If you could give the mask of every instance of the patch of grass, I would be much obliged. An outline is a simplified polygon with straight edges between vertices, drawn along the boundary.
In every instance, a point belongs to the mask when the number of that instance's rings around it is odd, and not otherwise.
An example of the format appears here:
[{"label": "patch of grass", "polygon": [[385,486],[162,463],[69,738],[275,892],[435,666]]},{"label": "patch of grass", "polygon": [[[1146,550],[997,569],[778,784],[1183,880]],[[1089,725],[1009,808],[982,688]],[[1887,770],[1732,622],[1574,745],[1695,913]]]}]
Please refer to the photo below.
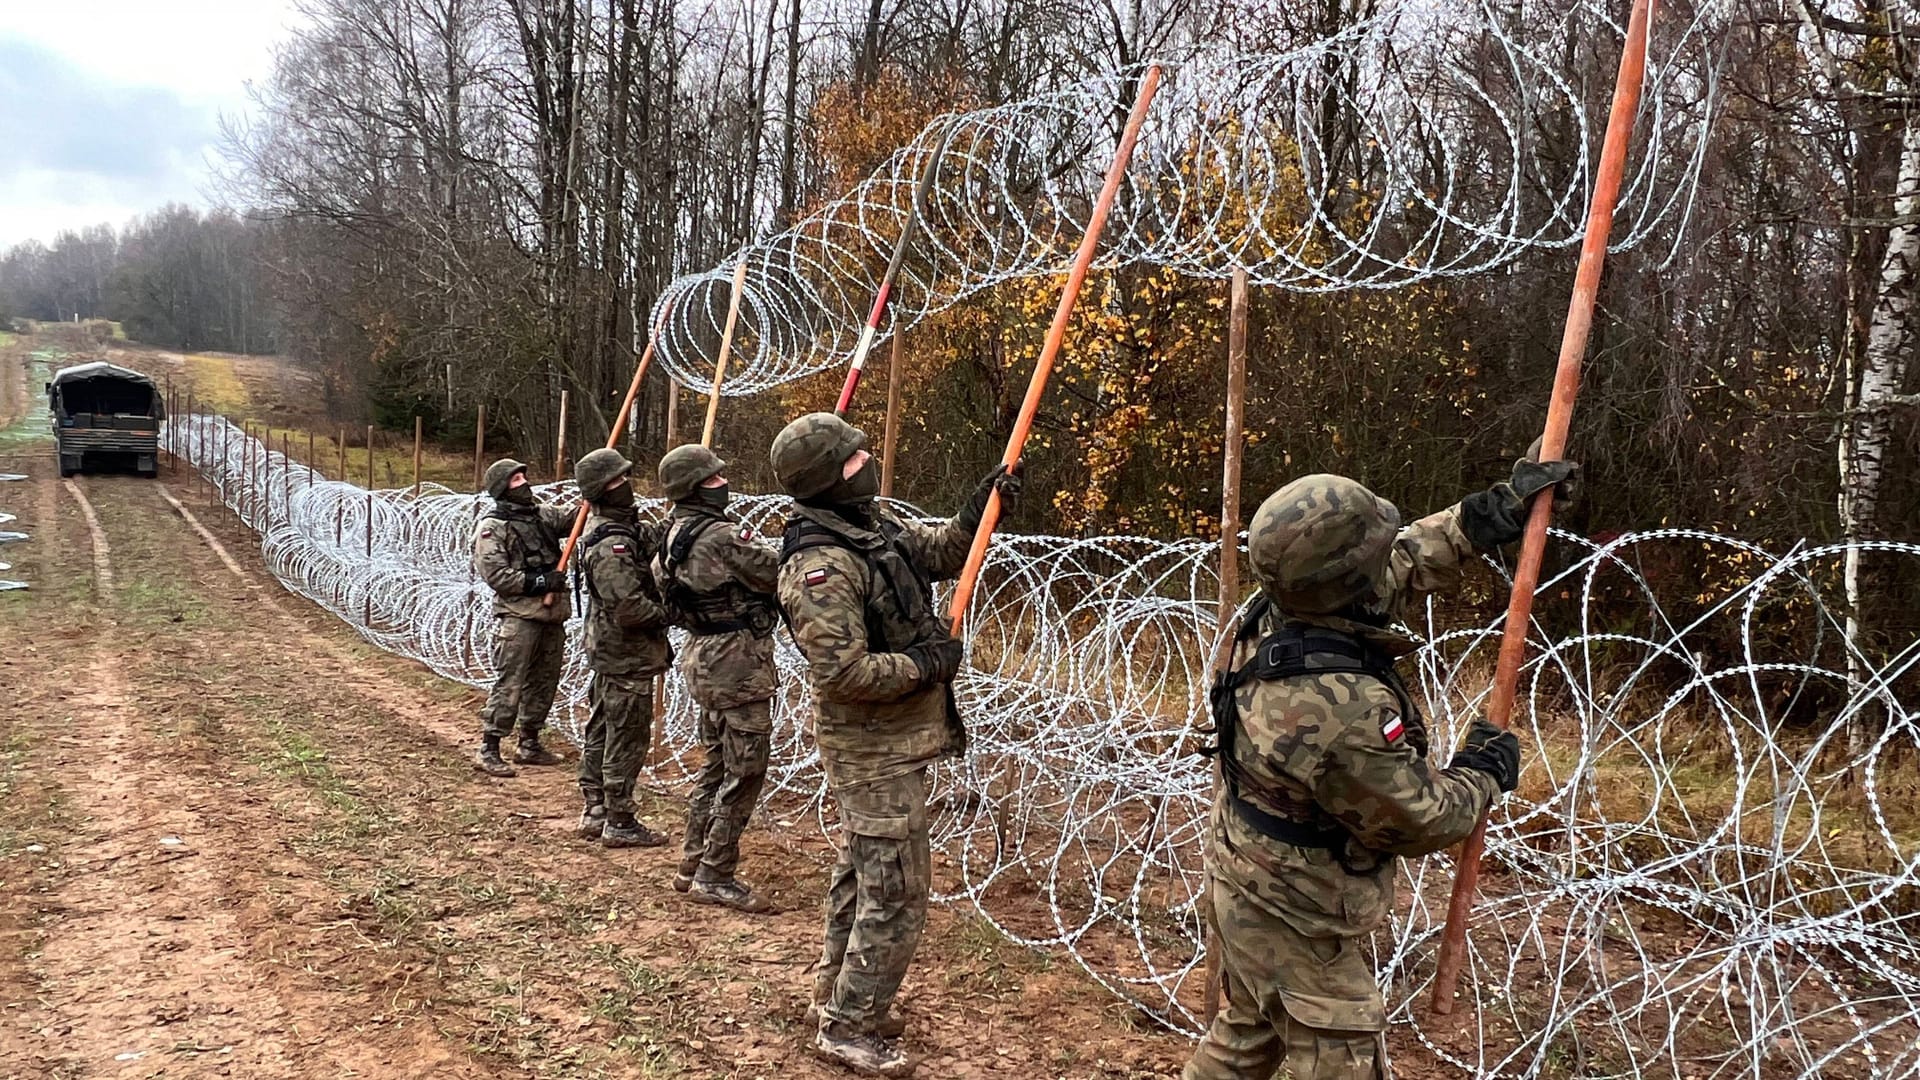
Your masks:
[{"label": "patch of grass", "polygon": [[1047,953],[1010,942],[986,920],[975,916],[959,918],[949,940],[955,956],[945,975],[949,987],[966,993],[1000,1000],[1016,996],[1024,990],[1026,977],[1049,971],[1052,960]]},{"label": "patch of grass", "polygon": [[135,621],[146,623],[180,623],[190,625],[204,623],[211,610],[202,596],[187,591],[174,581],[141,577],[129,581],[120,588],[120,598],[128,613]]},{"label": "patch of grass", "polygon": [[189,380],[194,389],[197,407],[204,406],[213,411],[234,415],[245,415],[252,403],[252,397],[245,384],[239,377],[231,361],[227,358],[202,354],[185,354],[183,360]]}]

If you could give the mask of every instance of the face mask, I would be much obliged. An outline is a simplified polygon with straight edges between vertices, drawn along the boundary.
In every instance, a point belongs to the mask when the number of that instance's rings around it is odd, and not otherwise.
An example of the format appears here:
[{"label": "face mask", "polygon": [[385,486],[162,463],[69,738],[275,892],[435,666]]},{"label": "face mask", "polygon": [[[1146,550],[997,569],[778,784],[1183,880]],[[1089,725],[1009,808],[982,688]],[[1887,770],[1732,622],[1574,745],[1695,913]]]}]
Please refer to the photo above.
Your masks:
[{"label": "face mask", "polygon": [[533,505],[536,501],[532,486],[528,484],[524,484],[518,487],[509,488],[502,497],[503,501],[521,505]]},{"label": "face mask", "polygon": [[620,509],[632,508],[635,504],[635,494],[631,484],[627,483],[605,490],[601,495],[598,501],[601,505],[611,508]]},{"label": "face mask", "polygon": [[695,500],[701,504],[717,510],[722,510],[728,505],[730,494],[729,485],[723,484],[718,486],[697,488],[694,494]]},{"label": "face mask", "polygon": [[870,457],[852,477],[842,479],[829,493],[836,503],[863,506],[870,503],[877,494],[879,486],[879,472],[875,465],[875,459]]}]

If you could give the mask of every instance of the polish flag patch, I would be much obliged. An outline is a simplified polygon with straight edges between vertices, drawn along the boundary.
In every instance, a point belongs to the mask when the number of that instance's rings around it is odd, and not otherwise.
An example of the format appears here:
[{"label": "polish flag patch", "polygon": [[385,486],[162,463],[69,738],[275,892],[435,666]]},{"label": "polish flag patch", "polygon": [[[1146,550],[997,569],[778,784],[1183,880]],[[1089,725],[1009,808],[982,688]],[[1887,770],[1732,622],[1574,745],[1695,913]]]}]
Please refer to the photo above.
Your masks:
[{"label": "polish flag patch", "polygon": [[612,546],[612,552],[615,554],[626,554],[629,549],[625,544],[615,542]]},{"label": "polish flag patch", "polygon": [[493,535],[493,531],[490,529],[486,529],[481,532],[481,537],[484,539],[490,539]]},{"label": "polish flag patch", "polygon": [[809,586],[818,586],[823,584],[827,581],[828,575],[828,571],[823,568],[810,570],[805,576],[805,583]]},{"label": "polish flag patch", "polygon": [[1394,716],[1383,723],[1382,730],[1383,735],[1390,744],[1398,742],[1404,737],[1405,729],[1402,719],[1398,716]]},{"label": "polish flag patch", "polygon": [[753,540],[753,530],[749,527],[743,527],[739,534],[739,541],[746,542]]}]

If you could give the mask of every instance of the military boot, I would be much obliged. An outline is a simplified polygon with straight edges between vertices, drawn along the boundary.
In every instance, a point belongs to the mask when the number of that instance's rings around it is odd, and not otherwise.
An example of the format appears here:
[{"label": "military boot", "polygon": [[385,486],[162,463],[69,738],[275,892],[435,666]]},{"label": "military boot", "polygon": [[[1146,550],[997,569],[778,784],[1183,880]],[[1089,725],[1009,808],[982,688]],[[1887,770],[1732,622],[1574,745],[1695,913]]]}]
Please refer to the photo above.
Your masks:
[{"label": "military boot", "polygon": [[681,893],[687,893],[691,888],[700,863],[698,859],[688,860],[682,859],[672,883],[674,890]]},{"label": "military boot", "polygon": [[495,735],[483,736],[483,742],[476,754],[474,761],[474,769],[496,777],[513,777],[517,775],[516,771],[503,760],[500,753],[500,737]]},{"label": "military boot", "polygon": [[708,882],[695,880],[690,886],[689,899],[697,903],[726,907],[746,913],[763,913],[771,909],[766,900],[738,881]]},{"label": "military boot", "polygon": [[600,804],[593,804],[583,809],[577,828],[577,835],[582,839],[597,840],[602,837],[607,816],[604,806]]},{"label": "military boot", "polygon": [[664,845],[665,839],[637,820],[630,812],[609,812],[601,839],[603,846],[611,849],[639,847],[644,848],[658,847]]},{"label": "military boot", "polygon": [[[890,1012],[878,1019],[874,1024],[874,1033],[884,1039],[895,1040],[904,1035],[907,1026],[904,1018]],[[806,1024],[817,1029],[821,1022],[821,1003],[814,1002],[809,1004],[804,1017]]]},{"label": "military boot", "polygon": [[894,1044],[873,1033],[844,1039],[822,1031],[816,1036],[815,1047],[820,1054],[845,1066],[860,1074],[887,1077],[906,1077],[912,1075],[915,1067]]},{"label": "military boot", "polygon": [[515,764],[534,766],[549,766],[561,764],[564,759],[559,755],[545,748],[541,743],[538,733],[521,735],[515,758]]}]

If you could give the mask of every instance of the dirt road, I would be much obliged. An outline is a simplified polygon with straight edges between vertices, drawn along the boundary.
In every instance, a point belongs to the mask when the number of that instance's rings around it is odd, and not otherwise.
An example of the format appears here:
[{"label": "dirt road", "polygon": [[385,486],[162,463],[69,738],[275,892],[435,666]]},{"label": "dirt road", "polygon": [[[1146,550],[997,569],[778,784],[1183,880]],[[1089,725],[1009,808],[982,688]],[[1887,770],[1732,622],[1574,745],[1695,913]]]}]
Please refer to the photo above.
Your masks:
[{"label": "dirt road", "polygon": [[[0,1077],[840,1077],[809,1054],[802,1019],[828,848],[807,829],[751,832],[745,864],[782,911],[762,921],[692,906],[669,889],[673,852],[608,852],[569,839],[575,806],[568,768],[490,782],[467,767],[475,695],[372,648],[270,581],[249,539],[182,474],[159,481],[89,476],[64,489],[41,457],[0,458],[0,468],[33,474],[4,492],[33,541],[6,550],[33,591],[0,594]],[[1187,1044],[1152,1031],[1069,966],[1011,945],[955,910],[938,909],[905,993],[909,1045],[927,1077],[1139,1077],[1174,1073]],[[679,793],[660,794],[645,809],[649,821],[678,832]],[[226,560],[164,499],[174,494],[226,550]]]}]

